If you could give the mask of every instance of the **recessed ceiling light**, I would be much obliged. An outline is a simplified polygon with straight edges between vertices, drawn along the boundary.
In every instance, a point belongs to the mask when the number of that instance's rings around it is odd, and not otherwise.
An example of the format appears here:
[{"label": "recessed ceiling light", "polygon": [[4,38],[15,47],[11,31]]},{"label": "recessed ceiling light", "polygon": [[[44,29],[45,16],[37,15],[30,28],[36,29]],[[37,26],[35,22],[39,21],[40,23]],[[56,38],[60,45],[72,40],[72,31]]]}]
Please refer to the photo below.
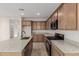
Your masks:
[{"label": "recessed ceiling light", "polygon": [[24,16],[24,13],[21,13],[21,16]]},{"label": "recessed ceiling light", "polygon": [[37,16],[41,16],[40,15],[39,11],[38,13],[36,13]]}]

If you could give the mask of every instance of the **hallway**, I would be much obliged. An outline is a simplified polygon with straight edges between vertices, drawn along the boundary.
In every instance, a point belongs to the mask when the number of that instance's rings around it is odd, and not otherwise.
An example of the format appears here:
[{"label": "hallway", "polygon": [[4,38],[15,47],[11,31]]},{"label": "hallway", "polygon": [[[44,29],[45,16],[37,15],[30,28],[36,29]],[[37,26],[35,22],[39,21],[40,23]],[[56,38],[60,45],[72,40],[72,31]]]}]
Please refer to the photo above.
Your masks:
[{"label": "hallway", "polygon": [[33,48],[31,56],[48,56],[45,46],[46,45],[42,42],[33,42]]}]

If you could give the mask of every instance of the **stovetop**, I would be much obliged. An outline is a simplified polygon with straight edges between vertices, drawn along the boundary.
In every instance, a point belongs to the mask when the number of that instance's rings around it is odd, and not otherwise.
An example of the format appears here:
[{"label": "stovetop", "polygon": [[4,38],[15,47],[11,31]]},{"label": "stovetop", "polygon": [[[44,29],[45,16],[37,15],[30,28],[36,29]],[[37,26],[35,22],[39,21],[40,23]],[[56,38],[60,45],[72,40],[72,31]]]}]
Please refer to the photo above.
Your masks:
[{"label": "stovetop", "polygon": [[55,33],[55,36],[49,36],[47,37],[49,41],[50,40],[64,40],[64,35],[63,34]]}]

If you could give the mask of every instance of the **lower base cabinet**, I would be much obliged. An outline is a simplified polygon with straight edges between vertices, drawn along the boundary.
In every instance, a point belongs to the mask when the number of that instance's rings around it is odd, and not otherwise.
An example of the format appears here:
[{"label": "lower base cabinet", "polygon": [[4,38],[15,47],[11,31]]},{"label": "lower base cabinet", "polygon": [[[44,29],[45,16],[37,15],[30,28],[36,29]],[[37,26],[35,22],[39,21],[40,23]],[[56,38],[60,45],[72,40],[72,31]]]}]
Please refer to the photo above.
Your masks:
[{"label": "lower base cabinet", "polygon": [[42,34],[34,34],[33,37],[33,42],[44,42],[44,35]]},{"label": "lower base cabinet", "polygon": [[30,56],[31,54],[33,45],[32,41],[32,39],[24,49],[22,53],[23,56]]},{"label": "lower base cabinet", "polygon": [[72,52],[74,51],[70,52],[62,52],[58,47],[53,44],[52,43],[51,55],[54,56],[79,56],[79,52]]},{"label": "lower base cabinet", "polygon": [[51,51],[51,55],[54,56],[64,56],[64,53],[55,46],[53,44]]}]

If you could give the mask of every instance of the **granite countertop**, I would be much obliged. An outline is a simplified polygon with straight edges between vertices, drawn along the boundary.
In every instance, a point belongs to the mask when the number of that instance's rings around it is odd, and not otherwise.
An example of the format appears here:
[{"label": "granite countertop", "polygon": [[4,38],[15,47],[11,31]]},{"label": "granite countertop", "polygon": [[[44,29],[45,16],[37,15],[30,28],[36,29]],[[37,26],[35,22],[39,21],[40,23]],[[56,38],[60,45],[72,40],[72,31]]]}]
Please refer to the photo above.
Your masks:
[{"label": "granite countertop", "polygon": [[0,52],[21,52],[29,42],[32,38],[31,36],[29,39],[23,40],[17,38],[15,39],[10,40],[12,39],[4,41],[0,42]]},{"label": "granite countertop", "polygon": [[70,43],[64,40],[51,40],[52,44],[53,44],[57,47],[64,53],[79,53],[79,46],[76,45],[72,43]]}]

